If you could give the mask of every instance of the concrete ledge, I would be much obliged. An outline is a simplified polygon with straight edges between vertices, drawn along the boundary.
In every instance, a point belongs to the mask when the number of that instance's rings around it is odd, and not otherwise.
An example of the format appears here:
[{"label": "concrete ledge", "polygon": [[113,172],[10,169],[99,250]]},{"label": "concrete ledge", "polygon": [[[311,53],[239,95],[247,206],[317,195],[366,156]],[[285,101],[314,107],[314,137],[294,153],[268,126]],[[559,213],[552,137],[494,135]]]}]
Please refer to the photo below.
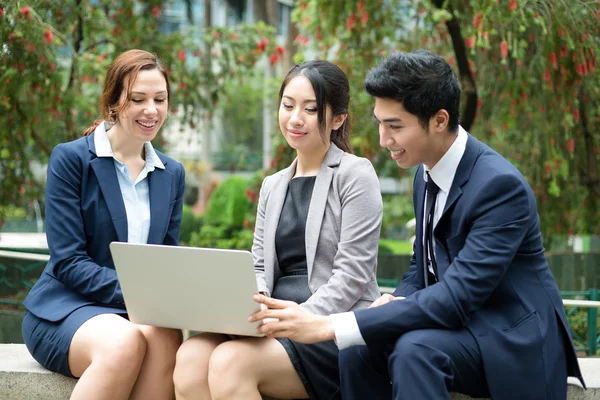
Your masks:
[{"label": "concrete ledge", "polygon": [[59,374],[48,371],[42,367],[32,358],[24,344],[0,344],[0,399],[7,400],[62,400],[69,399],[71,393],[76,382],[75,379],[65,377]]},{"label": "concrete ledge", "polygon": [[[75,379],[65,377],[59,374],[51,372],[41,367],[30,355],[23,344],[0,344],[0,400],[65,400],[69,398],[76,381]],[[579,362],[589,390],[584,390],[575,378],[569,378],[568,400],[600,400],[600,358],[580,358]],[[453,400],[470,400],[473,398],[460,394],[452,394]]]}]

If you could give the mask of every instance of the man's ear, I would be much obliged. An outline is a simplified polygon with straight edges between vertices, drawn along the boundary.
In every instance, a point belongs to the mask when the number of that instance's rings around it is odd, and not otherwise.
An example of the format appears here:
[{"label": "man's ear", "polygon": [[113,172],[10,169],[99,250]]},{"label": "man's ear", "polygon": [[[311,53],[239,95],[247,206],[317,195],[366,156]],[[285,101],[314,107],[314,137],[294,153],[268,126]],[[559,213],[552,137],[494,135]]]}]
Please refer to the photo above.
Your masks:
[{"label": "man's ear", "polygon": [[444,109],[440,109],[437,113],[430,118],[429,124],[430,132],[445,132],[448,128],[449,120],[449,116],[448,112]]},{"label": "man's ear", "polygon": [[340,114],[335,116],[334,116],[333,120],[332,129],[335,130],[339,129],[342,125],[348,116],[348,114]]}]

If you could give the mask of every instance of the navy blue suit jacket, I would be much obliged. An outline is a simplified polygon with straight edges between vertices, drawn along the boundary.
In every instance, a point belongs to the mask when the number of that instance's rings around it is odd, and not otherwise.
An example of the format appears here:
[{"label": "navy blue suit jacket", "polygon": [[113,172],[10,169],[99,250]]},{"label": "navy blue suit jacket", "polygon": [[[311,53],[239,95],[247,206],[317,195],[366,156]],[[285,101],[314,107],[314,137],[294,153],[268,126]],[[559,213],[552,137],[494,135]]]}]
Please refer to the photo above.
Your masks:
[{"label": "navy blue suit jacket", "polygon": [[[40,318],[51,321],[60,321],[75,310],[85,305],[95,305],[111,307],[123,310],[125,306],[122,293],[109,249],[109,244],[113,241],[127,242],[128,237],[126,212],[116,173],[113,159],[108,157],[96,157],[93,134],[74,141],[56,146],[50,157],[46,193],[46,224],[50,259],[41,276],[29,293],[24,303],[28,311]],[[184,169],[181,164],[157,151],[166,169],[156,169],[148,175],[151,221],[148,239],[149,244],[178,245],[185,183]]]},{"label": "navy blue suit jacket", "polygon": [[[560,340],[559,329],[564,330],[566,339],[570,334],[560,293],[545,258],[534,194],[521,173],[509,162],[493,150],[469,135],[464,155],[460,162],[442,215],[434,231],[439,282],[424,289],[423,264],[423,225],[417,222],[415,246],[410,268],[395,291],[394,296],[406,296],[405,300],[392,302],[381,307],[355,312],[360,331],[368,346],[392,345],[404,332],[420,329],[469,329],[480,347],[486,376],[492,397],[496,399],[531,398],[552,398],[553,384],[565,378],[552,376],[553,367],[546,362],[545,355],[561,346],[565,348],[570,376],[576,376],[583,382],[572,343]],[[416,220],[423,221],[425,188],[422,165],[417,171],[414,183],[414,200]]]}]

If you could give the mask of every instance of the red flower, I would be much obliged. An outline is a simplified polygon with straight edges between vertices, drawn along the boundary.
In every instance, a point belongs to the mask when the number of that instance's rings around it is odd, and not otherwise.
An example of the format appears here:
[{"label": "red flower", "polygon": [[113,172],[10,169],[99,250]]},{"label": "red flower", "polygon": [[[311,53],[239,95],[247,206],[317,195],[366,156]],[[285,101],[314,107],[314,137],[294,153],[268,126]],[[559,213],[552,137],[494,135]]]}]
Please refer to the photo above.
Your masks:
[{"label": "red flower", "polygon": [[544,78],[546,81],[550,81],[551,79],[551,73],[549,69],[546,69],[545,71]]},{"label": "red flower", "polygon": [[516,10],[517,6],[517,0],[512,0],[510,1],[509,10],[512,11]]},{"label": "red flower", "polygon": [[465,40],[465,44],[467,48],[473,48],[475,44],[475,38],[474,36],[470,36]]},{"label": "red flower", "polygon": [[268,39],[266,38],[262,38],[257,45],[257,50],[262,51],[264,51],[265,50],[268,43]]},{"label": "red flower", "polygon": [[568,47],[565,45],[563,45],[560,50],[559,54],[559,58],[564,58],[568,53]]},{"label": "red flower", "polygon": [[283,46],[279,46],[276,48],[276,52],[281,55],[283,55],[285,52],[285,48]]},{"label": "red flower", "polygon": [[354,25],[356,21],[356,17],[354,13],[350,13],[352,14],[347,18],[346,23],[346,30],[351,30]]},{"label": "red flower", "polygon": [[186,55],[184,50],[179,50],[178,55],[178,59],[183,62],[186,60]]},{"label": "red flower", "polygon": [[575,120],[575,121],[579,122],[580,120],[580,116],[579,109],[575,109],[573,112],[573,116]]},{"label": "red flower", "polygon": [[505,59],[508,55],[508,45],[506,41],[502,41],[500,44],[501,57]]},{"label": "red flower", "polygon": [[277,53],[275,53],[270,56],[270,65],[273,66],[279,59],[279,57]]},{"label": "red flower", "polygon": [[559,69],[558,68],[557,59],[555,52],[551,52],[549,56],[549,60],[555,70]]},{"label": "red flower", "polygon": [[574,140],[575,139],[571,138],[568,141],[568,151],[572,153],[574,152],[574,148],[575,144],[574,145]]},{"label": "red flower", "polygon": [[30,11],[30,8],[26,6],[25,6],[20,9],[22,10],[20,10],[23,15],[28,15]]},{"label": "red flower", "polygon": [[152,9],[152,13],[155,18],[158,18],[161,12],[161,8],[157,6]]},{"label": "red flower", "polygon": [[5,14],[4,9],[0,8],[0,17],[1,17]]},{"label": "red flower", "polygon": [[53,42],[53,34],[51,30],[47,29],[46,29],[43,34],[44,38],[42,39],[48,44],[49,44]]},{"label": "red flower", "polygon": [[473,27],[477,29],[479,29],[480,25],[481,25],[481,21],[482,17],[480,13],[476,13],[473,19]]},{"label": "red flower", "polygon": [[366,11],[362,11],[361,14],[361,24],[366,24],[368,21],[368,13]]}]

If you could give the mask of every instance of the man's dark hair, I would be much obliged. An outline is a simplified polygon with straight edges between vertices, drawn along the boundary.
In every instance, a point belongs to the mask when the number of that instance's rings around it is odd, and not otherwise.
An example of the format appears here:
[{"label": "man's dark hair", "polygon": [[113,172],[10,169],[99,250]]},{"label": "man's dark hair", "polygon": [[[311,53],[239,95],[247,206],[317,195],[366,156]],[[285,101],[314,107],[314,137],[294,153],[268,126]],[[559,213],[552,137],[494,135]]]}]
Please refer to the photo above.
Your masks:
[{"label": "man's dark hair", "polygon": [[453,132],[457,130],[459,122],[461,89],[460,84],[454,72],[448,63],[441,57],[428,50],[418,50],[408,53],[401,52],[393,54],[384,60],[376,67],[370,70],[364,82],[365,90],[373,97],[393,99],[401,103],[406,111],[417,116],[420,123],[424,128],[428,127],[429,120],[441,109],[445,109],[449,115],[449,130]]}]

